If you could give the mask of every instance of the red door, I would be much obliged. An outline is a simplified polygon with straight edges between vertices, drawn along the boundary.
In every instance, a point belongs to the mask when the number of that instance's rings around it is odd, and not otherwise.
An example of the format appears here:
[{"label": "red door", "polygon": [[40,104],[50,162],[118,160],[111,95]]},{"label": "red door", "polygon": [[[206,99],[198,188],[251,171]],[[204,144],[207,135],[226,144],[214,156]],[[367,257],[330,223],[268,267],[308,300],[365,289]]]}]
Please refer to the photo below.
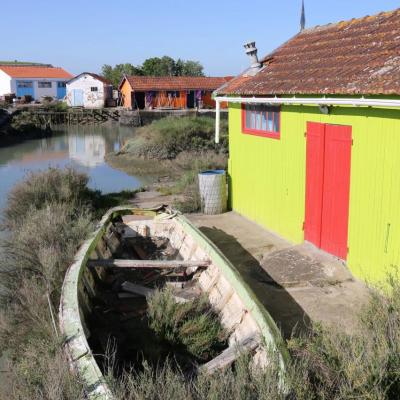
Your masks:
[{"label": "red door", "polygon": [[308,123],[307,130],[306,192],[305,239],[326,251],[343,259],[347,259],[348,220],[349,208],[350,173],[352,133],[350,126],[344,126],[312,123]]},{"label": "red door", "polygon": [[310,241],[320,248],[321,238],[322,208],[323,193],[324,161],[325,129],[325,124],[307,122],[306,175],[306,197],[305,220],[305,240]]}]

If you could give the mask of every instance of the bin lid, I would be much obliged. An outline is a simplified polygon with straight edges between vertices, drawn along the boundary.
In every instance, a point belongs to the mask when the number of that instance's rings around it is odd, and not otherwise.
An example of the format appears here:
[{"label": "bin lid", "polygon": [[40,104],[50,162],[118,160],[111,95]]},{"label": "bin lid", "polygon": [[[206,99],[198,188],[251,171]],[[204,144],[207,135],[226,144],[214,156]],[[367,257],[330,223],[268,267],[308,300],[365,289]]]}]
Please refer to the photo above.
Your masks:
[{"label": "bin lid", "polygon": [[203,171],[199,173],[202,175],[212,175],[225,174],[225,170],[206,170],[208,171]]}]

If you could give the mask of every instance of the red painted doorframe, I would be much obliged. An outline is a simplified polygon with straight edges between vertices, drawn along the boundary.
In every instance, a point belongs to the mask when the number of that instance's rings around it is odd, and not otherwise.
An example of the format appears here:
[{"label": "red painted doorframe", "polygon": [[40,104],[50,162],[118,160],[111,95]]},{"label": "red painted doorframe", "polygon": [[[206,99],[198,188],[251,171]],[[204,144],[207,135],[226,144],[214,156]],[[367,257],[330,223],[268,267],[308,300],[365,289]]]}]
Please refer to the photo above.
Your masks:
[{"label": "red painted doorframe", "polygon": [[305,226],[305,239],[313,243],[318,247],[345,260],[347,256],[348,224],[350,184],[350,175],[352,132],[351,126],[332,125],[308,122],[307,127],[306,189]]}]

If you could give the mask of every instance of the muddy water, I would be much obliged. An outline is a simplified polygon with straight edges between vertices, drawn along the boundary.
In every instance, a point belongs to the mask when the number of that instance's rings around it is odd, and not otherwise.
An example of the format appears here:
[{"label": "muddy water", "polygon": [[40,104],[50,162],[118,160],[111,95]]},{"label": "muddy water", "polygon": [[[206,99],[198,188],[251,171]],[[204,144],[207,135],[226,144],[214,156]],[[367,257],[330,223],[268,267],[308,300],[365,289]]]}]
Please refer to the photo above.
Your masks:
[{"label": "muddy water", "polygon": [[132,177],[121,171],[114,169],[105,162],[104,155],[110,152],[116,151],[122,146],[126,139],[134,135],[133,129],[116,126],[103,126],[71,127],[56,131],[52,137],[26,141],[9,147],[0,147],[0,210],[4,205],[9,191],[15,183],[24,177],[27,172],[42,170],[50,166],[59,167],[72,166],[87,173],[90,179],[89,183],[90,187],[106,192],[113,192],[125,189],[134,189],[139,187],[147,180],[142,177]]}]

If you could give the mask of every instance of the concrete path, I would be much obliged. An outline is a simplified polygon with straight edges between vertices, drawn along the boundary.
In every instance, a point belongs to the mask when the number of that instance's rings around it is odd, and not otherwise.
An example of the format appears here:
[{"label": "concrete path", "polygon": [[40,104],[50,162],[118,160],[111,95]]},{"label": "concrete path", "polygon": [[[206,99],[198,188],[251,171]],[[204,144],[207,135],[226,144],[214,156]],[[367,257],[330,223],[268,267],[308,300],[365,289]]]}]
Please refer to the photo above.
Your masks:
[{"label": "concrete path", "polygon": [[211,216],[193,214],[187,216],[204,234],[212,240],[236,267],[278,324],[285,338],[289,338],[294,329],[303,330],[310,326],[311,321],[339,326],[348,332],[353,331],[357,324],[357,313],[368,298],[368,289],[364,284],[354,278],[344,264],[339,260],[307,243],[294,245],[234,212],[229,212],[221,215]]}]

